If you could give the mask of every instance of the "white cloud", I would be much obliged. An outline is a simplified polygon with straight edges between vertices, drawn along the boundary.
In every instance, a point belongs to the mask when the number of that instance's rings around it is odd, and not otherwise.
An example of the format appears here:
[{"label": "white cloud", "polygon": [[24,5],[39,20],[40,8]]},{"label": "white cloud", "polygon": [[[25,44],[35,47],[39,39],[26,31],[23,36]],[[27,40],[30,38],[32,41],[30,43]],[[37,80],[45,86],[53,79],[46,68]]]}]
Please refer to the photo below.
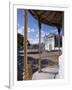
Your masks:
[{"label": "white cloud", "polygon": [[[45,32],[43,31],[41,31],[41,37],[42,39],[45,35]],[[39,38],[39,31],[36,35],[36,38]]]},{"label": "white cloud", "polygon": [[37,32],[36,37],[37,38],[39,38],[39,32]]},{"label": "white cloud", "polygon": [[36,31],[32,28],[28,27],[28,32],[34,32]]},{"label": "white cloud", "polygon": [[35,31],[32,27],[31,32],[35,32]]},{"label": "white cloud", "polygon": [[[23,36],[24,34],[24,27],[22,25],[21,27],[19,23],[18,26],[18,33],[22,34]],[[34,34],[35,30],[32,28],[28,27],[28,33],[33,32]]]},{"label": "white cloud", "polygon": [[35,38],[36,39],[30,38],[29,40],[31,44],[35,44],[39,42],[39,39]]},{"label": "white cloud", "polygon": [[17,27],[18,28],[20,28],[20,24],[18,22]]},{"label": "white cloud", "polygon": [[28,28],[28,32],[30,32],[30,28]]},{"label": "white cloud", "polygon": [[24,27],[22,26],[21,25],[18,29],[18,33],[22,34],[23,36],[24,34]]},{"label": "white cloud", "polygon": [[45,32],[43,31],[41,31],[41,37],[43,38],[45,36]]}]

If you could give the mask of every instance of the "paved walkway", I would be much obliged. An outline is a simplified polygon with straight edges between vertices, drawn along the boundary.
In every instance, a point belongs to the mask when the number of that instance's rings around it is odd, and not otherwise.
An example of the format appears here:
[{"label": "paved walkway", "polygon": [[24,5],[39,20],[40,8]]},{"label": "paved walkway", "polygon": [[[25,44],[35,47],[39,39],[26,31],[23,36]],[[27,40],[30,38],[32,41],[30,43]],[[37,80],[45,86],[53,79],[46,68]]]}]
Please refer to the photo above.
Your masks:
[{"label": "paved walkway", "polygon": [[43,70],[39,73],[38,71],[33,74],[32,79],[33,80],[48,79],[55,79],[57,74],[58,74],[59,68],[56,64],[55,66],[50,67],[46,67],[42,69]]}]

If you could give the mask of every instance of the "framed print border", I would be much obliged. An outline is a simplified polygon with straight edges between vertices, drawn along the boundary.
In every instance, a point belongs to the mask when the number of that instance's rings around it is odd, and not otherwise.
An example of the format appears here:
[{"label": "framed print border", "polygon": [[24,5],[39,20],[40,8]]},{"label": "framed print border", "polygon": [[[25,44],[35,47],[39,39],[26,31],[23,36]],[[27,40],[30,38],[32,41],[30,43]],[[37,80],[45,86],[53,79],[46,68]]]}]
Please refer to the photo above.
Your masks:
[{"label": "framed print border", "polygon": [[[69,69],[69,60],[68,62],[69,56],[68,52],[69,50],[68,46],[69,36],[69,30],[68,32],[69,28],[69,6],[57,5],[58,6],[54,5],[50,5],[50,3],[48,6],[42,5],[36,5],[38,4],[32,5],[29,4],[27,5],[22,2],[9,2],[9,21],[10,19],[9,24],[9,31],[10,29],[9,37],[10,37],[9,41],[10,45],[9,44],[10,51],[9,60],[10,58],[9,67],[10,67],[9,74],[9,84],[10,88],[18,86],[23,86],[21,87],[26,86],[41,86],[45,85],[43,86],[47,85],[46,86],[50,85],[48,86],[52,85],[50,86],[55,85],[59,85],[68,84],[69,82],[69,72],[70,74]],[[65,70],[64,75],[64,79],[47,80],[40,80],[24,81],[17,81],[17,41],[16,43],[17,39],[17,8],[28,9],[35,9],[50,10],[60,10],[64,11],[64,31],[65,35],[64,40],[63,50],[64,58],[63,56],[64,60],[64,64],[65,62],[64,68],[64,72]]]}]

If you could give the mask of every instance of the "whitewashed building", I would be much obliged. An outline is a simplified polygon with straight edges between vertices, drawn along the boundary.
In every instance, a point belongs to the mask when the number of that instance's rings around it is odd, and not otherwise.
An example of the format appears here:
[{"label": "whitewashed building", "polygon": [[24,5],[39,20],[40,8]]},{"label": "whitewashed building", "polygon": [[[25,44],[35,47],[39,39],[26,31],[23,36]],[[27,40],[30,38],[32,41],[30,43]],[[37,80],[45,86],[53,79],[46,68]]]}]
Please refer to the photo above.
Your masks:
[{"label": "whitewashed building", "polygon": [[45,34],[44,40],[45,46],[45,50],[48,50],[49,51],[54,49],[54,35],[50,34],[46,35]]},{"label": "whitewashed building", "polygon": [[[58,36],[54,34],[49,33],[48,35],[45,35],[44,40],[45,46],[45,50],[51,51],[52,50],[57,50],[58,48]],[[61,49],[62,45],[62,36],[60,42],[61,43],[60,46]]]}]

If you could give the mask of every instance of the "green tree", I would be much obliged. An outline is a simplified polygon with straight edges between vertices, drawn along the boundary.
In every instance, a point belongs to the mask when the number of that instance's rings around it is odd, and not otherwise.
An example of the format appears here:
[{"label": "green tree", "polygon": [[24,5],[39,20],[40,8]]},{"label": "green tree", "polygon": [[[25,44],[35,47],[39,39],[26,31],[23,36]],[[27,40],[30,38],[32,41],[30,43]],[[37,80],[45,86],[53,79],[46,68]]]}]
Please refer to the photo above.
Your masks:
[{"label": "green tree", "polygon": [[22,35],[18,33],[17,36],[17,47],[19,48],[23,46],[23,35]]}]

